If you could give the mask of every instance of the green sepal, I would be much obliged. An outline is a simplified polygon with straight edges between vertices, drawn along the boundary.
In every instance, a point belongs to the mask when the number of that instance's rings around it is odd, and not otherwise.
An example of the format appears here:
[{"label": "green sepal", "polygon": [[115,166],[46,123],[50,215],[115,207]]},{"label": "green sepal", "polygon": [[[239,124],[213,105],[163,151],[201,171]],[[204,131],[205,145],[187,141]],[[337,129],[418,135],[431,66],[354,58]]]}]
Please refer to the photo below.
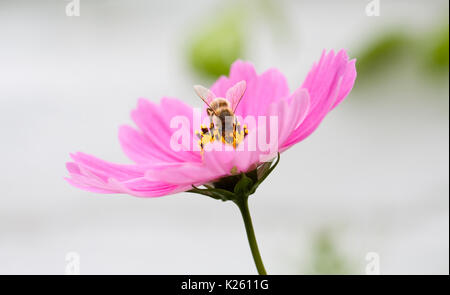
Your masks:
[{"label": "green sepal", "polygon": [[239,196],[246,196],[251,195],[248,193],[252,190],[253,186],[253,182],[252,179],[248,177],[245,173],[241,173],[241,177],[239,181],[236,184],[234,188],[234,193]]},{"label": "green sepal", "polygon": [[225,201],[234,199],[234,195],[233,193],[226,190],[215,188],[210,187],[206,185],[207,189],[201,189],[193,185],[192,184],[193,189],[186,191],[189,192],[196,193],[208,196],[213,198],[219,200]]},{"label": "green sepal", "polygon": [[186,192],[196,193],[207,196],[219,200],[226,201],[230,200],[235,202],[247,198],[254,193],[259,186],[278,165],[280,158],[280,153],[278,153],[277,158],[275,162],[267,162],[261,165],[257,169],[238,175],[230,176],[225,178],[229,182],[222,188],[214,187],[220,184],[218,182],[212,185],[204,184],[204,190],[193,185],[191,189]]},{"label": "green sepal", "polygon": [[253,194],[259,186],[267,177],[276,167],[278,164],[280,160],[280,153],[278,152],[276,161],[270,166],[271,167],[267,169],[253,186],[252,190],[251,190],[250,194]]}]

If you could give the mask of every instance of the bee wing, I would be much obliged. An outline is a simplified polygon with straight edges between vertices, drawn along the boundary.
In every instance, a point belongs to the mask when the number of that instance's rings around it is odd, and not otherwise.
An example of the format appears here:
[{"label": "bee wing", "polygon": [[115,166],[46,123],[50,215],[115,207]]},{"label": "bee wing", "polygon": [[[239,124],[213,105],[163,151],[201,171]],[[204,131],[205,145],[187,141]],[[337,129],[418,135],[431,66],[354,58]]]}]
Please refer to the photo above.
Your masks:
[{"label": "bee wing", "polygon": [[208,89],[200,85],[194,85],[194,89],[196,93],[208,106],[209,108],[209,105],[213,100],[216,97],[214,93]]},{"label": "bee wing", "polygon": [[232,111],[234,112],[235,111],[243,96],[245,92],[246,88],[246,84],[245,80],[243,80],[237,83],[229,89],[228,90],[226,94],[226,99],[230,102]]}]

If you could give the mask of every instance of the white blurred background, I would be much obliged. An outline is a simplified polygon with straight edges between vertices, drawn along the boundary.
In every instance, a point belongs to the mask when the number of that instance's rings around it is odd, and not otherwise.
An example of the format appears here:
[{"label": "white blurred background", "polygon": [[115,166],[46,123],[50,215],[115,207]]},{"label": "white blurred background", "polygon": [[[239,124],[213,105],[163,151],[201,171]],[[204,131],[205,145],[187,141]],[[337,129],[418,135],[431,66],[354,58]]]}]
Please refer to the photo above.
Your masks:
[{"label": "white blurred background", "polygon": [[[250,207],[261,253],[270,274],[348,273],[365,274],[367,252],[379,253],[381,274],[449,274],[449,222],[448,1],[406,1],[380,0],[380,15],[368,17],[365,10],[369,1],[251,1],[242,7],[231,1],[158,1],[80,0],[80,16],[67,16],[65,10],[70,1],[12,1],[0,0],[0,159],[3,167],[0,173],[0,274],[65,274],[67,252],[79,253],[81,274],[256,274],[239,211],[234,205],[187,193],[152,199],[142,199],[121,195],[100,195],[75,189],[64,181],[69,152],[82,151],[110,161],[129,163],[121,151],[117,138],[118,125],[130,123],[129,114],[140,96],[157,102],[164,95],[177,97],[193,105],[201,105],[192,90],[192,84],[209,84],[215,76],[193,61],[192,42],[216,42],[228,28],[211,33],[215,38],[201,37],[225,11],[240,11],[237,49],[240,57],[252,61],[260,73],[269,67],[277,67],[287,76],[291,90],[296,90],[323,49],[344,49],[367,66],[359,71],[355,88],[346,101],[331,113],[313,135],[284,154],[276,170],[251,198]],[[426,66],[437,29],[441,26],[447,29],[446,67],[434,70]],[[391,32],[401,32],[407,45],[396,39],[382,43]],[[398,47],[397,56],[387,58]]]}]

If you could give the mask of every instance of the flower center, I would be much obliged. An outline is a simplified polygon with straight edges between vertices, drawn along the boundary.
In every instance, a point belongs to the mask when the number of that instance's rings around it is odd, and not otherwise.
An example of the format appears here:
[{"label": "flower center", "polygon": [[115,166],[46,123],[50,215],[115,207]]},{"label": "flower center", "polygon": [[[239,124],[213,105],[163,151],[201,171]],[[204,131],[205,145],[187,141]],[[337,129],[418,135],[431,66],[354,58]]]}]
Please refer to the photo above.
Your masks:
[{"label": "flower center", "polygon": [[[226,120],[223,118],[212,116],[216,118],[211,118],[211,122],[209,127],[204,125],[200,125],[200,131],[194,131],[199,139],[198,144],[203,152],[205,146],[209,143],[213,143],[215,141],[220,141],[225,144],[232,145],[234,149],[241,143],[248,134],[248,130],[246,125],[241,126],[240,122],[235,117],[231,117],[232,120]],[[228,121],[230,121],[231,124],[228,124]]]}]

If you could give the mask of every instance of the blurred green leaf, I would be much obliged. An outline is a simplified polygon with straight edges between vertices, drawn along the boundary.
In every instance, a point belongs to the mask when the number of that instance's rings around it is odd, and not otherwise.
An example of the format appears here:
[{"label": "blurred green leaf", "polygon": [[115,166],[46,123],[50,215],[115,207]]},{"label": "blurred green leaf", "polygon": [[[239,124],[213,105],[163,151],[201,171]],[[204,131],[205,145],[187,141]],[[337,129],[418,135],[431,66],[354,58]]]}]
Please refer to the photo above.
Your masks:
[{"label": "blurred green leaf", "polygon": [[[370,42],[367,45],[357,56],[358,60],[356,64],[359,80],[372,78],[375,73],[386,73],[388,67],[395,68],[401,61],[409,63],[414,67],[418,67],[422,66],[430,72],[435,72],[441,74],[443,71],[448,73],[449,65],[449,29],[447,20],[444,24],[432,29],[425,33],[420,34],[413,32],[407,33],[403,31],[389,31]],[[430,74],[422,69],[418,69],[417,72],[427,76]]]},{"label": "blurred green leaf", "polygon": [[339,251],[333,238],[332,232],[328,230],[322,230],[318,232],[313,241],[312,247],[312,251],[310,259],[310,264],[307,270],[308,274],[351,274],[351,268],[347,260]]},{"label": "blurred green leaf", "polygon": [[427,66],[433,71],[441,72],[442,71],[448,71],[449,67],[449,30],[448,23],[446,23],[445,26],[438,28],[434,33],[430,34],[430,38],[425,42],[427,48],[424,52],[424,61]]},{"label": "blurred green leaf", "polygon": [[242,57],[244,44],[242,17],[244,11],[240,10],[230,10],[222,15],[218,15],[215,19],[209,20],[203,24],[201,28],[194,35],[189,50],[189,62],[194,69],[201,74],[214,78],[219,76],[228,74],[230,66],[235,60]]},{"label": "blurred green leaf", "polygon": [[358,75],[358,77],[366,77],[374,73],[379,72],[384,69],[387,65],[391,64],[406,51],[408,50],[409,38],[405,33],[399,32],[388,32],[371,41],[362,52],[356,56],[359,58],[356,64]]}]

